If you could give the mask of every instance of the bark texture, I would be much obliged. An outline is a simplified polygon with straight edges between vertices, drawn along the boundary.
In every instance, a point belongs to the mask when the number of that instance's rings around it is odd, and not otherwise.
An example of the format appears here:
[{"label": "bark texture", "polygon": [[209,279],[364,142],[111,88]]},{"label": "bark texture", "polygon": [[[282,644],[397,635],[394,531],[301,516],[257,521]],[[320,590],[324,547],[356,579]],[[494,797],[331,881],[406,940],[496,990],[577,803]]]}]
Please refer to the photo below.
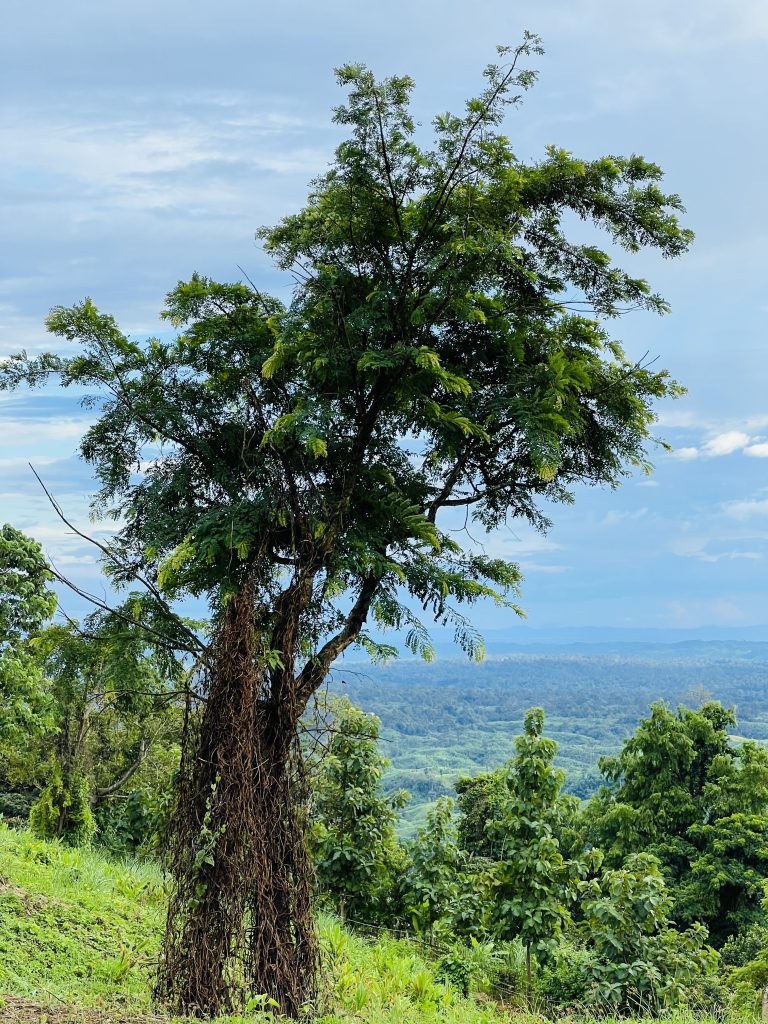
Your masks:
[{"label": "bark texture", "polygon": [[173,885],[156,994],[175,1012],[209,1016],[241,1009],[247,995],[262,994],[277,1000],[281,1013],[297,1018],[314,999],[318,957],[311,903],[312,870],[304,840],[302,772],[295,709],[265,670],[253,624],[253,596],[247,590],[229,600],[210,658],[206,706],[198,729],[190,732],[183,760],[174,825],[168,852]]}]

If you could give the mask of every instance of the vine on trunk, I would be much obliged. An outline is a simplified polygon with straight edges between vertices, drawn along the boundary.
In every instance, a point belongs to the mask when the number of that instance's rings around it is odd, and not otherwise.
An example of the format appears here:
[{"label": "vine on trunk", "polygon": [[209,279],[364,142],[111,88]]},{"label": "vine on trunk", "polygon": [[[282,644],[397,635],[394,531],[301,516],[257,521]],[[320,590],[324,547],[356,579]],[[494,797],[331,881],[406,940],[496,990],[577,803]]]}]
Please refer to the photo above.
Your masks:
[{"label": "vine on trunk", "polygon": [[254,992],[276,1000],[284,1014],[297,1017],[314,998],[318,954],[311,908],[312,869],[305,846],[303,820],[304,792],[301,754],[292,713],[276,696],[263,665],[253,621],[254,601],[250,587],[230,599],[209,658],[206,708],[197,727],[188,728],[167,858],[173,881],[161,968],[155,992],[176,1012],[212,1015],[240,1010]]}]

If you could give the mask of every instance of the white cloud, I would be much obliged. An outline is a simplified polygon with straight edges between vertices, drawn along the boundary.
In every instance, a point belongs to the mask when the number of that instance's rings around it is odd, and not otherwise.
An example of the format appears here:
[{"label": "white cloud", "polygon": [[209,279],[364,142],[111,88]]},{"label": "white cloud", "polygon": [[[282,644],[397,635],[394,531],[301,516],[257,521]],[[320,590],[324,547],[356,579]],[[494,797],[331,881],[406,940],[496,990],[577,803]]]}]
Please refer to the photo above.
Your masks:
[{"label": "white cloud", "polygon": [[31,462],[36,466],[53,464],[58,460],[52,456],[36,456],[13,458],[0,458],[0,469],[10,470],[26,466]]},{"label": "white cloud", "polygon": [[673,450],[671,454],[674,458],[684,461],[690,461],[698,458],[701,454],[698,448],[694,447],[684,447]]},{"label": "white cloud", "polygon": [[572,567],[568,565],[560,564],[547,564],[536,562],[521,561],[519,564],[522,571],[526,574],[540,573],[551,574],[557,574],[569,571]]},{"label": "white cloud", "polygon": [[661,427],[678,428],[694,428],[715,429],[716,425],[712,420],[702,417],[699,413],[692,409],[673,407],[659,411],[656,423]]},{"label": "white cloud", "polygon": [[749,456],[761,458],[768,458],[768,442],[761,442],[752,444],[744,448],[744,453]]},{"label": "white cloud", "polygon": [[646,517],[649,511],[648,507],[642,507],[635,510],[610,510],[604,517],[599,525],[602,526],[611,526],[628,521],[637,521]]},{"label": "white cloud", "polygon": [[76,564],[80,565],[85,564],[91,565],[96,564],[96,558],[89,555],[81,555],[59,554],[56,559],[56,564],[60,566],[63,565],[72,565]]},{"label": "white cloud", "polygon": [[[676,538],[669,547],[672,553],[678,557],[695,559],[707,563],[716,563],[724,560],[729,561],[741,560],[752,561],[762,560],[765,556],[763,551],[732,548],[724,550],[712,550],[712,547],[739,540],[735,537],[728,537],[722,538],[698,536]],[[758,538],[750,537],[753,542]]]},{"label": "white cloud", "polygon": [[189,96],[186,111],[165,112],[160,118],[149,103],[136,111],[136,117],[76,123],[65,110],[26,109],[12,120],[9,114],[1,126],[6,164],[22,181],[29,168],[46,168],[51,178],[49,193],[56,201],[59,217],[65,207],[71,222],[83,225],[107,218],[113,209],[158,211],[183,206],[189,212],[241,213],[245,187],[236,179],[238,174],[314,175],[329,160],[330,148],[305,144],[306,125],[298,119],[275,112],[252,115],[245,99],[233,96],[232,105],[243,104],[232,116],[221,118],[219,104],[195,103],[196,97]]},{"label": "white cloud", "polygon": [[768,498],[763,499],[752,499],[730,502],[725,505],[724,511],[728,516],[737,520],[744,520],[755,517],[768,517]]},{"label": "white cloud", "polygon": [[716,435],[705,443],[704,448],[705,453],[712,456],[722,456],[727,455],[744,448],[750,441],[749,435],[741,431],[736,430],[732,430]]},{"label": "white cloud", "polygon": [[80,439],[93,421],[80,418],[54,418],[39,421],[19,419],[1,418],[0,423],[0,446],[12,446],[18,448],[20,439],[27,443],[54,442],[60,440]]}]

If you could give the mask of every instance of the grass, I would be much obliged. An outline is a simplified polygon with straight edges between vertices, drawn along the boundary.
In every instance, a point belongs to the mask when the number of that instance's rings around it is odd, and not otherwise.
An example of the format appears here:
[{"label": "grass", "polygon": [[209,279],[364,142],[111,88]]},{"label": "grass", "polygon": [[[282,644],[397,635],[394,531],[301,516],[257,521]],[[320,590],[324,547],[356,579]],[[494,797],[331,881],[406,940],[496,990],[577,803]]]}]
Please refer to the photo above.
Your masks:
[{"label": "grass", "polygon": [[[165,909],[165,891],[160,871],[151,864],[110,860],[96,850],[76,849],[34,838],[28,831],[14,830],[0,823],[0,1020],[22,1024],[63,1024],[67,1022],[129,1024],[169,1020],[153,1011],[150,996],[152,972],[157,957]],[[438,983],[429,965],[410,942],[385,938],[372,942],[350,935],[331,917],[319,919],[324,957],[322,985],[326,1010],[324,1024],[374,1021],[378,1024],[428,1024],[434,1020],[450,1024],[497,1024],[501,1017],[497,1007],[462,998],[450,985]],[[255,1010],[245,1017],[229,1018],[231,1022],[262,1021],[266,1015]]]},{"label": "grass", "polygon": [[0,992],[53,1004],[75,1002],[89,1008],[107,1003],[126,1004],[149,1010],[149,971],[158,949],[166,895],[159,871],[152,866],[107,861],[95,851],[76,849],[37,840],[29,833],[0,826]]},{"label": "grass", "polygon": [[[152,1008],[150,996],[152,973],[158,952],[165,910],[165,891],[160,871],[152,864],[112,860],[95,850],[73,849],[35,839],[29,832],[11,829],[0,822],[0,1022],[15,1024],[169,1024],[172,1020]],[[545,1019],[495,1002],[484,995],[465,999],[451,985],[436,980],[434,967],[413,942],[385,937],[369,940],[348,933],[333,917],[321,916],[319,926],[323,955],[322,983],[324,1014],[317,1024],[500,1024],[513,1018],[516,1024],[541,1024]],[[256,1008],[247,1015],[220,1019],[221,1024],[262,1024],[274,1018]],[[670,1024],[716,1024],[708,1018],[678,1013],[664,1019]],[[561,1017],[562,1024],[612,1024],[610,1017]]]}]

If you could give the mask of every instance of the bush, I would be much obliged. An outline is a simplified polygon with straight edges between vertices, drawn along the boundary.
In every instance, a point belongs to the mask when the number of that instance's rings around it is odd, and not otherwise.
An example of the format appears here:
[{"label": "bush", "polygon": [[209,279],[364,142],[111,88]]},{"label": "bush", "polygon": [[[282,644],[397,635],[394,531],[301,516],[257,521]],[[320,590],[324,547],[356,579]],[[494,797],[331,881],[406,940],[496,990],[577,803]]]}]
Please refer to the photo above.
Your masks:
[{"label": "bush", "polygon": [[30,811],[29,822],[32,831],[41,839],[61,838],[72,845],[88,845],[96,834],[97,826],[90,804],[88,783],[84,776],[76,775],[68,788],[65,784],[58,765],[54,765],[48,782]]},{"label": "bush", "polygon": [[594,951],[570,941],[562,941],[555,947],[540,973],[537,988],[539,993],[553,1003],[567,1006],[587,1002],[597,962],[597,957]]},{"label": "bush", "polygon": [[753,925],[744,931],[729,937],[720,950],[721,963],[725,968],[741,968],[757,958],[763,949],[768,948],[768,928],[760,925]]}]

